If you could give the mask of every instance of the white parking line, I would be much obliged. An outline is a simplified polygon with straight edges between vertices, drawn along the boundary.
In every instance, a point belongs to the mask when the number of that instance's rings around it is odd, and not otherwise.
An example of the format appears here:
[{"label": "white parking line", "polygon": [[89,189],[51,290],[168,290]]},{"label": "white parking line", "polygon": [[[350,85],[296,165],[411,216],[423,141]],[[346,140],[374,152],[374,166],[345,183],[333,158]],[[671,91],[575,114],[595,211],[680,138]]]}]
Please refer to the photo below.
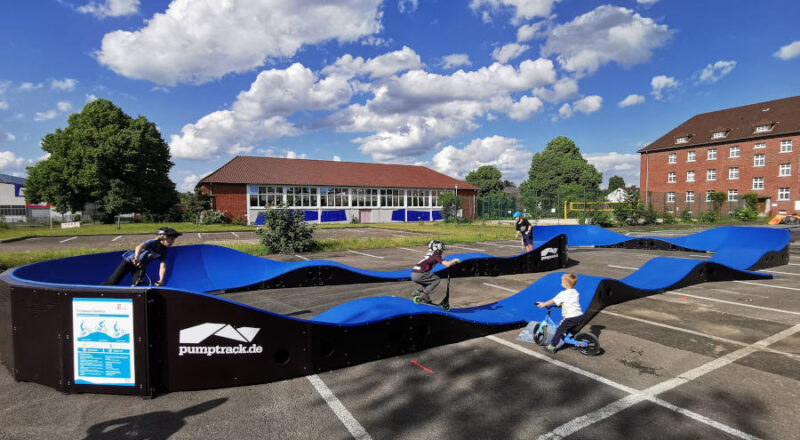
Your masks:
[{"label": "white parking line", "polygon": [[317,375],[308,376],[309,381],[326,402],[334,413],[344,425],[355,439],[361,439],[366,440],[372,438],[363,427],[345,407],[333,393]]},{"label": "white parking line", "polygon": [[295,254],[294,256],[295,256],[301,259],[308,261],[309,259],[305,257]]},{"label": "white parking line", "polygon": [[123,237],[123,235],[119,235],[121,236],[118,236],[115,238],[111,240],[113,242]]},{"label": "white parking line", "polygon": [[519,250],[520,246],[519,244],[515,246],[511,245],[500,244],[487,242],[477,242],[475,243],[481,244],[494,246],[499,247],[515,248]]},{"label": "white parking line", "polygon": [[202,239],[201,233],[197,233],[198,238],[201,239]]},{"label": "white parking line", "polygon": [[489,283],[484,282],[482,284],[487,286],[503,290],[514,293],[518,292],[509,288],[504,287]]},{"label": "white parking line", "polygon": [[760,283],[744,281],[733,281],[733,282],[752,285],[760,286],[764,287],[782,289],[798,291],[800,291],[800,288],[785,287],[783,286],[772,285]]},{"label": "white parking line", "polygon": [[77,236],[76,236],[60,241],[60,243],[64,243],[66,242],[77,238]]},{"label": "white parking line", "polygon": [[348,250],[348,252],[354,253],[375,258],[384,259],[384,257],[382,256],[378,256],[361,252],[356,251],[352,250]]},{"label": "white parking line", "polygon": [[663,406],[693,419],[707,424],[732,435],[747,439],[753,439],[757,438],[728,426],[691,411],[678,407],[655,396],[655,394],[643,392],[598,375],[562,362],[514,343],[502,339],[491,334],[485,338],[528,355],[592,379],[625,392],[629,393],[629,395],[597,411],[575,419],[547,434],[540,436],[539,439],[559,439],[567,436],[583,428],[613,415],[620,411],[644,400]]},{"label": "white parking line", "polygon": [[240,238],[238,234],[232,231],[231,230],[231,234],[233,234],[237,239]]},{"label": "white parking line", "polygon": [[675,295],[688,297],[700,299],[710,301],[752,308],[770,311],[771,312],[777,312],[791,314],[800,316],[800,312],[789,311],[785,310],[753,305],[749,304],[742,304],[742,303],[712,298],[689,294],[682,291],[670,291],[663,294]]},{"label": "white parking line", "polygon": [[689,254],[690,257],[705,258],[710,258],[710,255],[705,255],[693,254]]},{"label": "white parking line", "polygon": [[638,270],[638,268],[629,267],[613,265],[606,265],[609,267],[622,269],[633,270]]},{"label": "white parking line", "polygon": [[780,272],[781,271],[768,270],[762,269],[761,272],[765,272],[778,274],[796,276],[800,276],[800,274],[796,273]]},{"label": "white parking line", "polygon": [[452,245],[447,245],[447,247],[452,248],[463,249],[475,251],[485,252],[487,250],[483,249],[478,249],[460,246]]},{"label": "white parking line", "polygon": [[412,249],[403,247],[399,247],[397,248],[413,252],[417,252],[419,251]]}]

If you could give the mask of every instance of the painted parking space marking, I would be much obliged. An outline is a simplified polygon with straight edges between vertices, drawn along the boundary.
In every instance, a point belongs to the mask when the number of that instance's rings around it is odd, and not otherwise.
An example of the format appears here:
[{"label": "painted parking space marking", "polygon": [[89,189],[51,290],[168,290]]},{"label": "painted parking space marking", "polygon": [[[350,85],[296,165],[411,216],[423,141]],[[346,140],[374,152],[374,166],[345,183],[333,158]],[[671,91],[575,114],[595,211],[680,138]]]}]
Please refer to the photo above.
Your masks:
[{"label": "painted parking space marking", "polygon": [[120,235],[115,238],[110,241],[113,242],[124,236],[122,235]]},{"label": "painted parking space marking", "polygon": [[235,232],[231,231],[231,234],[235,236],[237,239],[240,238],[238,234]]},{"label": "painted parking space marking", "polygon": [[755,282],[741,281],[735,280],[737,281],[732,281],[734,282],[744,284],[754,285],[764,287],[781,289],[797,291],[800,291],[800,288],[789,287],[774,285],[759,283]]},{"label": "painted parking space marking", "polygon": [[318,375],[306,376],[310,382],[350,433],[356,439],[367,440],[372,438],[363,427],[325,384]]},{"label": "painted parking space marking", "polygon": [[518,292],[509,288],[504,287],[489,283],[485,282],[482,283],[482,284],[487,286],[503,290],[514,293]]},{"label": "painted parking space marking", "polygon": [[60,243],[64,243],[72,240],[77,238],[79,237],[76,236],[60,241]]},{"label": "painted parking space marking", "polygon": [[779,271],[769,270],[762,269],[761,272],[765,272],[779,274],[783,275],[800,276],[800,274],[796,273],[783,272]]},{"label": "painted parking space marking", "polygon": [[612,265],[607,265],[608,267],[615,268],[630,270],[638,270],[638,268],[622,266]]},{"label": "painted parking space marking", "polygon": [[370,254],[352,250],[348,250],[348,252],[371,257],[375,258],[384,259],[384,257],[382,256],[378,256]]},{"label": "painted parking space marking", "polygon": [[398,249],[401,249],[413,252],[418,252],[418,251],[413,249],[402,247],[398,247]]},{"label": "painted parking space marking", "polygon": [[539,439],[560,439],[596,422],[600,421],[613,415],[622,410],[642,401],[646,400],[677,412],[683,415],[704,423],[741,438],[750,439],[757,438],[720,423],[701,415],[685,409],[680,408],[653,395],[648,395],[643,392],[596,374],[562,362],[509,341],[490,335],[485,338],[572,372],[595,380],[606,385],[628,393],[629,395],[595,412],[577,418],[549,433],[539,437]]},{"label": "painted parking space marking", "polygon": [[800,316],[800,312],[791,311],[760,306],[749,304],[745,304],[738,302],[724,300],[696,295],[689,294],[678,290],[674,291],[664,292],[663,295],[675,295],[688,297],[710,301],[723,303],[733,305],[764,310],[772,312],[776,312],[789,314],[796,315]]},{"label": "painted parking space marking", "polygon": [[447,245],[447,247],[461,249],[476,251],[484,252],[487,250],[483,249],[480,249],[472,248],[461,246],[451,245]]},{"label": "painted parking space marking", "polygon": [[197,233],[198,238],[201,239],[202,239],[201,233]]},{"label": "painted parking space marking", "polygon": [[304,257],[300,255],[295,254],[294,256],[307,261],[310,259],[305,257]]}]

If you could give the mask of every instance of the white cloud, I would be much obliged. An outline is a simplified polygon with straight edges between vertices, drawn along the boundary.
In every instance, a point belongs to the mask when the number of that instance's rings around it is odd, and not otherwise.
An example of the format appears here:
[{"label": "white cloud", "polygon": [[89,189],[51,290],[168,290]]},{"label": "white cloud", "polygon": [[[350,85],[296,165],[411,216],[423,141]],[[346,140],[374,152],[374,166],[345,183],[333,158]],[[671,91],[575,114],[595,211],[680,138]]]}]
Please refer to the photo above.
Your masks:
[{"label": "white cloud", "polygon": [[491,22],[491,14],[496,14],[507,8],[512,8],[514,11],[514,16],[512,22],[516,23],[536,17],[548,17],[551,13],[554,4],[561,0],[471,0],[470,7],[475,12],[482,11],[483,20],[486,22]]},{"label": "white cloud", "polygon": [[660,0],[637,0],[637,3],[645,5],[652,5],[658,2]]},{"label": "white cloud", "polygon": [[736,61],[718,61],[713,64],[709,64],[704,68],[699,77],[700,82],[715,83],[728,74],[736,67]]},{"label": "white cloud", "polygon": [[12,133],[5,131],[1,126],[0,128],[0,141],[7,142],[12,142],[17,138]]},{"label": "white cloud", "polygon": [[542,102],[538,97],[522,96],[518,102],[512,104],[511,109],[508,114],[513,120],[522,121],[530,119],[533,113],[541,110],[543,106]]},{"label": "white cloud", "polygon": [[78,80],[70,78],[66,78],[63,80],[55,80],[51,81],[51,88],[61,90],[68,91],[74,89],[78,82]]},{"label": "white cloud", "polygon": [[334,155],[332,160],[337,162],[341,162],[342,160],[340,156],[336,155]]},{"label": "white cloud", "polygon": [[543,56],[547,57],[555,53],[562,68],[580,75],[591,74],[603,65],[613,62],[619,63],[626,68],[649,60],[653,49],[663,46],[673,33],[666,25],[658,25],[652,19],[643,17],[629,9],[604,4],[592,11],[578,17],[568,23],[556,26],[549,32],[548,38],[541,50]]},{"label": "white cloud", "polygon": [[178,192],[192,192],[197,184],[201,178],[195,174],[191,174],[184,177],[181,182],[178,186]]},{"label": "white cloud", "polygon": [[444,69],[451,69],[457,67],[464,66],[468,66],[472,64],[469,58],[468,54],[453,54],[442,57],[442,65]]},{"label": "white cloud", "polygon": [[44,84],[40,83],[25,82],[20,85],[19,90],[22,91],[31,91],[39,89],[43,87],[43,85]]},{"label": "white cloud", "polygon": [[[567,119],[573,116],[573,110],[570,104],[566,103],[565,103],[558,109],[558,115],[563,119]],[[557,120],[559,118],[555,116],[553,120]]]},{"label": "white cloud", "polygon": [[36,112],[33,120],[39,122],[54,119],[57,115],[58,114],[57,110],[47,110],[49,111],[41,112]]},{"label": "white cloud", "polygon": [[545,21],[541,21],[531,24],[525,24],[519,27],[517,31],[517,41],[522,42],[529,41],[536,38],[541,38],[546,36],[545,29],[544,31],[545,25],[549,22]]},{"label": "white cloud", "polygon": [[634,94],[630,94],[624,99],[618,103],[618,107],[623,108],[644,103],[645,99],[642,95]]},{"label": "white cloud", "polygon": [[516,58],[529,49],[529,46],[516,43],[510,43],[505,45],[500,48],[495,48],[491,56],[500,63],[504,64],[511,60]]},{"label": "white cloud", "polygon": [[285,158],[294,159],[306,159],[307,155],[305,154],[298,154],[291,150],[281,149],[277,149],[270,147],[269,148],[256,150],[260,155],[267,157]]},{"label": "white cloud", "polygon": [[8,103],[5,101],[1,99],[0,100],[0,110],[7,110],[9,107]]},{"label": "white cloud", "polygon": [[491,165],[501,171],[503,179],[519,182],[526,180],[532,157],[532,153],[524,150],[523,146],[519,144],[517,139],[495,136],[485,138],[475,139],[462,149],[452,146],[447,146],[433,156],[432,160],[434,169],[444,174],[457,178],[462,178],[471,171],[485,165]]},{"label": "white cloud", "polygon": [[592,95],[581,99],[574,102],[572,106],[573,110],[587,114],[593,113],[600,110],[602,106],[603,97],[596,95]]},{"label": "white cloud", "polygon": [[76,11],[86,14],[90,14],[101,19],[108,17],[117,17],[135,14],[138,13],[139,0],[107,0],[103,3],[92,2],[82,6],[78,7]]},{"label": "white cloud", "polygon": [[63,101],[57,103],[57,107],[58,111],[63,112],[67,112],[71,110],[72,106],[69,102]]},{"label": "white cloud", "polygon": [[97,60],[119,74],[130,78],[145,79],[163,85],[174,85],[180,82],[204,83],[231,73],[248,71],[263,65],[267,60],[291,57],[304,46],[330,41],[350,42],[378,33],[381,29],[380,0],[343,0],[332,3],[325,0],[307,1],[300,8],[296,3],[277,0],[252,0],[247,3],[213,0],[173,0],[165,12],[156,14],[141,29],[133,31],[119,30],[107,34],[103,37],[101,49],[96,53]]},{"label": "white cloud", "polygon": [[6,92],[6,90],[10,87],[11,83],[11,81],[0,81],[0,110],[5,110],[9,108],[9,107],[8,103],[4,100],[4,96]]},{"label": "white cloud", "polygon": [[651,82],[652,90],[651,94],[658,100],[661,100],[663,97],[663,92],[667,89],[676,88],[681,84],[674,77],[670,77],[663,75],[659,75],[652,78]]},{"label": "white cloud", "polygon": [[796,57],[800,56],[800,41],[795,41],[791,43],[782,47],[776,52],[773,55],[776,57],[785,61]]},{"label": "white cloud", "polygon": [[346,54],[335,61],[333,65],[325,67],[321,72],[325,75],[336,75],[344,77],[348,79],[356,76],[367,75],[371,78],[379,78],[393,75],[397,73],[423,67],[420,57],[411,49],[405,46],[401,50],[388,53],[365,61],[362,57],[353,58],[350,54]]},{"label": "white cloud", "polygon": [[398,8],[401,13],[409,12],[410,13],[416,11],[418,4],[418,0],[398,0]]},{"label": "white cloud", "polygon": [[84,102],[88,103],[93,101],[99,99],[99,97],[93,94],[87,94],[86,97],[86,101]]},{"label": "white cloud", "polygon": [[626,186],[639,185],[640,167],[640,154],[632,154],[611,152],[609,153],[602,153],[584,154],[583,157],[599,171],[603,173],[604,183],[606,188],[609,178],[616,175],[622,177],[625,182]]},{"label": "white cloud", "polygon": [[554,83],[551,88],[541,87],[534,89],[534,95],[535,95],[548,102],[555,103],[569,99],[577,95],[579,91],[578,83],[574,78],[564,77]]},{"label": "white cloud", "polygon": [[13,171],[24,171],[26,162],[24,158],[18,157],[11,151],[0,151],[0,170],[7,173]]}]

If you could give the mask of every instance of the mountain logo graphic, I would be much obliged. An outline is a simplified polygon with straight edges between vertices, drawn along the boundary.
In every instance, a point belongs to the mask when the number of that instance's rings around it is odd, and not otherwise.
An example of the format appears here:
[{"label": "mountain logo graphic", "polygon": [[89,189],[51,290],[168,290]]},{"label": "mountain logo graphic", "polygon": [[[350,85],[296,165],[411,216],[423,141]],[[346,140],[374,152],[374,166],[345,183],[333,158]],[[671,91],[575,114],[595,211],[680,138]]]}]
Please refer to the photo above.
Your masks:
[{"label": "mountain logo graphic", "polygon": [[180,330],[179,337],[179,344],[198,344],[202,342],[213,335],[245,343],[250,343],[260,330],[260,328],[248,327],[241,327],[235,328],[229,324],[217,323],[206,323]]},{"label": "mountain logo graphic", "polygon": [[541,251],[541,259],[543,260],[547,260],[555,258],[559,257],[558,256],[558,248],[554,248],[550,247],[546,248]]}]

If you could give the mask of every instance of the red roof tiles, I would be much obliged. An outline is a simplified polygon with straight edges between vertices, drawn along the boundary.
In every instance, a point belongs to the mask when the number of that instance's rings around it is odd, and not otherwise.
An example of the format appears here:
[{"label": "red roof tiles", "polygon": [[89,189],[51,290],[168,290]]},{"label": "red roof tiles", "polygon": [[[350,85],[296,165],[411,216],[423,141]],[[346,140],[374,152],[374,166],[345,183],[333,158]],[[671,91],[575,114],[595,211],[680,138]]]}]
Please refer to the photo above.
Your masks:
[{"label": "red roof tiles", "polygon": [[[800,133],[800,96],[787,98],[759,103],[696,115],[638,152],[643,153],[660,150],[674,149],[735,142]],[[757,125],[771,125],[771,130],[766,132],[754,133]],[[713,133],[719,131],[727,131],[727,136],[712,140]],[[689,136],[688,142],[677,144],[675,139]]]},{"label": "red roof tiles", "polygon": [[450,189],[455,188],[477,190],[477,187],[421,166],[294,159],[266,157],[237,156],[217,170],[201,180],[198,185],[205,183],[227,183],[279,185],[319,186],[375,187],[394,188],[435,188]]}]

